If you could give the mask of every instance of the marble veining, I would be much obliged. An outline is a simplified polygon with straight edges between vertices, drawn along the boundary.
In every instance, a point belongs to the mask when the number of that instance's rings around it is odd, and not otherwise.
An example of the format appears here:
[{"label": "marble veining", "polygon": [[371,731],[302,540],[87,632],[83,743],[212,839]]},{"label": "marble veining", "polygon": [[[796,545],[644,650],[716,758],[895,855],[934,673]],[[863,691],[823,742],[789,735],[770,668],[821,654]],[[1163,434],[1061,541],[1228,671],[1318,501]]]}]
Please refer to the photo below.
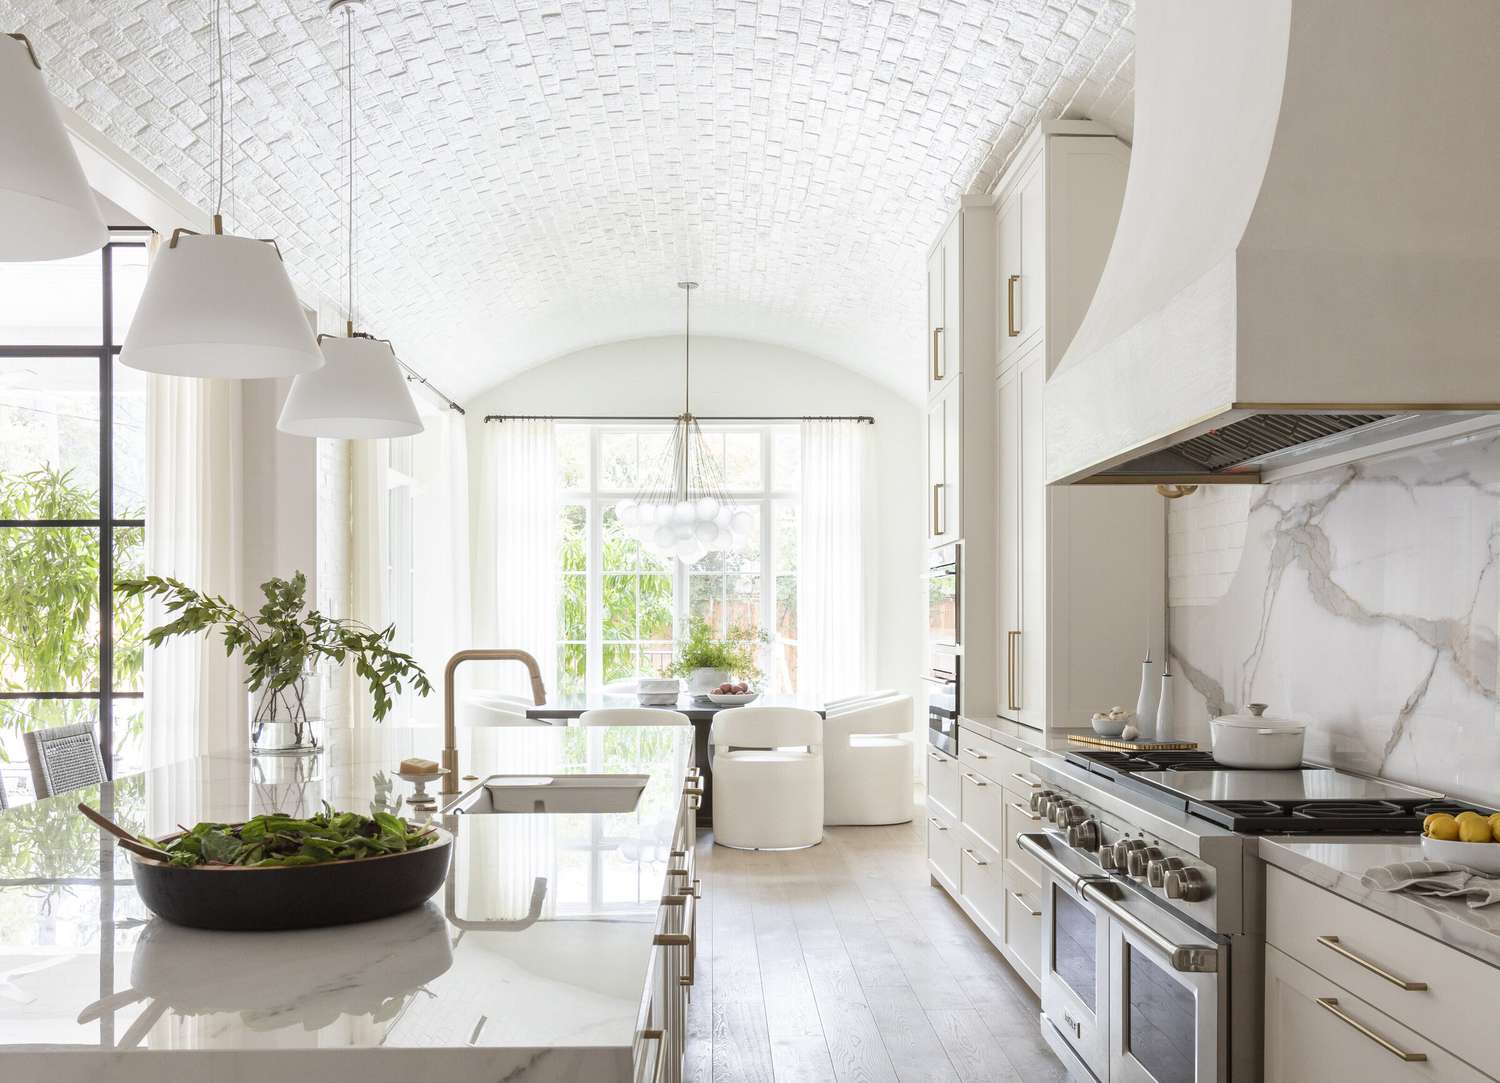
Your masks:
[{"label": "marble veining", "polygon": [[[1226,591],[1208,604],[1177,604],[1170,611],[1173,669],[1180,679],[1174,734],[1209,742],[1208,719],[1254,701],[1270,703],[1271,714],[1309,722],[1307,757],[1493,804],[1500,804],[1500,657],[1500,437],[1491,432],[1257,487],[1249,502],[1244,543]],[[1177,531],[1171,560],[1186,562],[1189,533]]]},{"label": "marble veining", "polygon": [[435,753],[439,730],[389,728],[334,733],[322,758],[197,759],[0,813],[0,1079],[220,1080],[289,1076],[369,1083],[427,1077],[481,1081],[628,1080],[652,956],[652,943],[693,733],[674,727],[511,727],[463,731],[463,762],[478,771],[642,773],[651,777],[634,812],[613,814],[447,816],[442,823],[455,834],[454,859],[445,887],[423,907],[376,922],[343,927],[268,933],[231,933],[183,928],[153,917],[135,894],[128,859],[75,809],[84,800],[138,832],[157,834],[202,819],[232,821],[272,809],[305,814],[327,801],[338,808],[391,807],[408,789],[388,773],[406,755]]},{"label": "marble veining", "polygon": [[1261,858],[1272,864],[1492,965],[1500,967],[1500,905],[1475,909],[1462,900],[1383,891],[1363,884],[1360,879],[1370,867],[1424,859],[1417,840],[1380,840],[1369,838],[1340,838],[1264,837],[1259,840]]}]

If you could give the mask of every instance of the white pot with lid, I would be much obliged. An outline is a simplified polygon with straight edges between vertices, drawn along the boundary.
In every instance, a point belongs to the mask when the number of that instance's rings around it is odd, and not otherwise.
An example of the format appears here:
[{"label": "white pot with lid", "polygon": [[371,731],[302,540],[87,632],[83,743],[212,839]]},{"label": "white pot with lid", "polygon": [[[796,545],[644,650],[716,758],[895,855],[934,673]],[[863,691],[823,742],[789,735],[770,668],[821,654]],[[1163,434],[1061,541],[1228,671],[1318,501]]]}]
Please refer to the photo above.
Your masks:
[{"label": "white pot with lid", "polygon": [[1265,769],[1285,769],[1299,767],[1302,761],[1306,723],[1265,717],[1266,704],[1248,704],[1246,713],[1231,714],[1211,720],[1212,752],[1215,761],[1229,767]]}]

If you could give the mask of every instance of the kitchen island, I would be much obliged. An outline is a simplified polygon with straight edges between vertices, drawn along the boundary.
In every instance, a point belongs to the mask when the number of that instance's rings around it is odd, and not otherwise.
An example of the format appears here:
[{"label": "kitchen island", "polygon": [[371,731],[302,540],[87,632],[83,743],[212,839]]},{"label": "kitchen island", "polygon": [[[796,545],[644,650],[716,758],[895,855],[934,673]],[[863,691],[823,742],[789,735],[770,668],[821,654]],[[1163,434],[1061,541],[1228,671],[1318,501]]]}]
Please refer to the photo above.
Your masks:
[{"label": "kitchen island", "polygon": [[667,907],[662,896],[681,882],[668,868],[691,860],[690,811],[682,791],[692,763],[692,731],[673,727],[537,727],[461,731],[461,763],[476,774],[632,773],[650,776],[634,811],[628,813],[449,815],[436,818],[457,836],[446,886],[423,907],[378,922],[316,930],[237,934],[189,929],[154,918],[135,894],[128,857],[75,809],[86,801],[130,829],[159,836],[201,820],[236,821],[265,812],[311,813],[326,801],[338,809],[394,808],[410,790],[393,772],[406,755],[436,756],[439,730],[385,728],[335,732],[323,754],[309,757],[225,757],[187,761],[0,813],[0,1077],[7,1080],[230,1081],[309,1077],[322,1082],[630,1080],[670,1054],[674,1035],[656,1036],[683,1016],[660,992],[685,984],[693,908],[681,894]]}]

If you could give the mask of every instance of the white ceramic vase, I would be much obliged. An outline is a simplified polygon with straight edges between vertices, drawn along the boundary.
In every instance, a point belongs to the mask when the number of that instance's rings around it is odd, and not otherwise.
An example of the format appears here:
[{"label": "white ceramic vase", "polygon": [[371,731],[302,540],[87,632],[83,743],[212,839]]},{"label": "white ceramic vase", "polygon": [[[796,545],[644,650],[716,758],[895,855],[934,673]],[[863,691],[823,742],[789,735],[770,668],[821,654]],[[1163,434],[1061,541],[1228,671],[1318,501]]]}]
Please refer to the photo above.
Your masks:
[{"label": "white ceramic vase", "polygon": [[716,689],[723,684],[729,682],[731,676],[727,670],[703,667],[695,669],[690,673],[688,682],[689,692],[695,695],[703,695]]}]

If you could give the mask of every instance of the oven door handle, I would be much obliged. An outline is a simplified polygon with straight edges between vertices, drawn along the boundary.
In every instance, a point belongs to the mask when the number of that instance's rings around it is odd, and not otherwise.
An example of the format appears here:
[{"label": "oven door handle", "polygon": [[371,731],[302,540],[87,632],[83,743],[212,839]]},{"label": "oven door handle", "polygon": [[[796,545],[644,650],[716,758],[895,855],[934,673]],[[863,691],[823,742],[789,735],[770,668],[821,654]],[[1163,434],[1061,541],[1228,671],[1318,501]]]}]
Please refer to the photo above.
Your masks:
[{"label": "oven door handle", "polygon": [[1119,889],[1107,881],[1087,880],[1082,884],[1082,893],[1086,900],[1096,905],[1135,934],[1145,940],[1164,955],[1172,969],[1184,973],[1216,973],[1218,969],[1218,948],[1202,944],[1177,944],[1122,906],[1109,892]]},{"label": "oven door handle", "polygon": [[1017,838],[1018,845],[1045,866],[1049,873],[1076,894],[1082,894],[1082,888],[1096,878],[1079,875],[1061,862],[1052,852],[1050,837],[1044,833],[1018,833]]}]

